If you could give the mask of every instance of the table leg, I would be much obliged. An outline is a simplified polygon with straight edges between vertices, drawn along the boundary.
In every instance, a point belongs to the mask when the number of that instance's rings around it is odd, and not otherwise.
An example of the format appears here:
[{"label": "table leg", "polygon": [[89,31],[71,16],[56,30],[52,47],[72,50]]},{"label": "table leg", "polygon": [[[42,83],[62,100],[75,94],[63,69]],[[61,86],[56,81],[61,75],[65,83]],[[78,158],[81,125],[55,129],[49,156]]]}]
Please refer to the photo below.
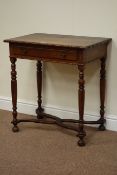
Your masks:
[{"label": "table leg", "polygon": [[11,64],[11,87],[12,99],[12,103],[13,109],[12,107],[13,111],[12,113],[13,117],[13,121],[12,122],[14,126],[13,125],[12,131],[14,132],[18,132],[19,130],[18,126],[17,125],[17,85],[16,74],[17,76],[16,68],[16,64],[15,63],[17,59],[13,57],[10,58]]},{"label": "table leg", "polygon": [[105,129],[104,123],[105,121],[104,117],[105,109],[104,111],[105,106],[104,108],[105,96],[105,89],[106,83],[105,76],[106,72],[105,67],[106,57],[100,59],[101,63],[100,78],[100,119],[102,122],[102,124],[100,124],[99,129],[100,131],[104,131]]},{"label": "table leg", "polygon": [[43,112],[43,108],[41,106],[42,102],[42,98],[41,94],[42,90],[42,65],[41,61],[37,61],[37,84],[38,98],[38,108],[36,110],[38,120],[39,119],[43,117],[38,114],[41,112]]},{"label": "table leg", "polygon": [[81,139],[78,141],[78,145],[81,146],[85,146],[85,143],[84,138],[86,135],[85,131],[84,130],[83,118],[84,116],[84,108],[85,94],[84,83],[85,85],[84,76],[84,66],[83,64],[79,64],[78,66],[79,72],[79,92],[78,90],[79,98],[79,123],[80,121],[79,126],[78,137]]}]

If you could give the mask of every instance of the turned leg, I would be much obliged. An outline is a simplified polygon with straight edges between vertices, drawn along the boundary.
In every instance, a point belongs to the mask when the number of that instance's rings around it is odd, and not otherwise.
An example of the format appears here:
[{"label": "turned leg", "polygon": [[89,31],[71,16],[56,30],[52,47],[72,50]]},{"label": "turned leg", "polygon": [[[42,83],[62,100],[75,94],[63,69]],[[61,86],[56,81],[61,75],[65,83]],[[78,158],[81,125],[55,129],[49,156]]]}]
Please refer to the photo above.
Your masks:
[{"label": "turned leg", "polygon": [[106,72],[105,67],[106,57],[100,59],[101,63],[100,78],[100,119],[99,119],[102,123],[101,125],[100,123],[99,130],[104,131],[105,129],[104,123],[105,123],[104,115],[105,111],[104,109],[105,107],[104,108],[105,96],[105,89],[106,83],[105,76]]},{"label": "turned leg", "polygon": [[12,107],[13,111],[12,113],[13,117],[13,122],[12,120],[13,125],[14,125],[12,129],[14,133],[15,132],[18,132],[19,130],[18,126],[17,125],[17,84],[16,75],[17,75],[15,62],[16,62],[17,59],[13,57],[10,58],[11,64],[11,87],[12,99],[12,103],[13,109]]},{"label": "turned leg", "polygon": [[41,106],[42,102],[42,98],[41,94],[42,90],[42,66],[41,61],[37,61],[37,86],[38,98],[38,102],[37,100],[38,104],[38,108],[36,109],[37,117],[38,119],[43,118],[38,114],[41,112],[43,112],[43,108]]},{"label": "turned leg", "polygon": [[85,146],[85,143],[84,138],[86,135],[85,131],[84,130],[84,126],[83,122],[84,118],[83,120],[84,114],[84,108],[85,94],[84,83],[85,85],[84,76],[84,66],[85,65],[81,64],[79,66],[78,64],[79,74],[79,92],[78,90],[79,98],[79,128],[78,135],[79,139],[78,144],[80,146]]}]

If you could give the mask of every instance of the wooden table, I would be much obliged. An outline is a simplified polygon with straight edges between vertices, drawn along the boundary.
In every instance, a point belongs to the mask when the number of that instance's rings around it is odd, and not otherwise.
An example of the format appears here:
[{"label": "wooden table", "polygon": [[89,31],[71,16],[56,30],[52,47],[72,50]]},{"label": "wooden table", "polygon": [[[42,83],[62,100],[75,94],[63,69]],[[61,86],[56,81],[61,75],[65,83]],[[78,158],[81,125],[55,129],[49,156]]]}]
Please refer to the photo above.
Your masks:
[{"label": "wooden table", "polygon": [[[84,129],[84,124],[99,124],[99,130],[105,130],[104,121],[105,123],[104,115],[104,111],[105,89],[105,65],[107,54],[107,47],[111,39],[109,38],[89,37],[77,36],[65,35],[61,35],[36,33],[32,34],[14,38],[5,40],[3,41],[9,43],[10,54],[11,68],[11,89],[12,93],[13,115],[13,132],[19,131],[17,124],[21,122],[33,122],[37,123],[56,124],[63,127],[77,131],[79,139],[78,144],[80,147],[85,145],[84,137],[87,135]],[[61,63],[71,64],[75,64],[78,66],[79,74],[79,82],[78,80],[79,86],[78,94],[79,110],[79,120],[67,119],[61,119],[57,117],[44,113],[44,109],[42,107],[41,91],[42,89],[42,61],[47,61]],[[38,101],[38,107],[36,111],[37,118],[29,119],[17,119],[17,96],[16,63],[17,58],[35,60],[37,60],[37,79]],[[99,120],[95,121],[84,121],[84,112],[85,90],[84,69],[87,63],[94,61],[98,61],[99,59],[101,63],[100,76],[100,115]]]}]

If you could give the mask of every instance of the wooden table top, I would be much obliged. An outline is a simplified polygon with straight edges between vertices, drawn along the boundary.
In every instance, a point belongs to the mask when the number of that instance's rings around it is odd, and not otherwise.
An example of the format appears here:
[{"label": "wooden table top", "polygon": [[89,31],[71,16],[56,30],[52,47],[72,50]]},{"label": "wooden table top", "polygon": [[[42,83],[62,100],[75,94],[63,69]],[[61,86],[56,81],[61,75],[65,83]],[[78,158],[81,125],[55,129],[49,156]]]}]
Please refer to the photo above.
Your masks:
[{"label": "wooden table top", "polygon": [[38,33],[34,33],[34,34],[27,35],[19,37],[8,39],[4,40],[4,42],[15,43],[34,44],[36,45],[40,45],[57,46],[67,47],[78,48],[87,48],[100,44],[109,43],[111,40],[111,38],[92,37],[82,36],[65,35],[51,34]]}]

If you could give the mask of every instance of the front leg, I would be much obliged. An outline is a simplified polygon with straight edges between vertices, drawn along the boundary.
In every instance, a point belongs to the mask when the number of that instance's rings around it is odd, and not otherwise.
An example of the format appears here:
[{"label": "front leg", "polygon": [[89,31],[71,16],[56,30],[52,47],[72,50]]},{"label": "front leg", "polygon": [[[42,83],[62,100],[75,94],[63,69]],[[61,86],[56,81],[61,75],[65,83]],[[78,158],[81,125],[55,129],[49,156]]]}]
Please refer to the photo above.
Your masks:
[{"label": "front leg", "polygon": [[37,61],[37,84],[38,98],[38,108],[36,109],[37,117],[38,119],[43,118],[38,114],[41,112],[43,112],[43,109],[41,105],[42,103],[42,95],[41,97],[42,89],[42,65],[41,61]]},{"label": "front leg", "polygon": [[84,76],[84,66],[83,64],[79,64],[78,66],[79,72],[79,90],[78,92],[79,96],[78,100],[79,98],[79,126],[78,137],[81,139],[78,141],[78,145],[81,146],[85,146],[85,143],[84,138],[86,135],[85,131],[84,130],[84,123],[83,125],[84,118],[83,120],[84,116],[84,108],[85,94],[84,83],[85,85]]},{"label": "front leg", "polygon": [[15,132],[18,132],[19,130],[18,126],[17,125],[17,85],[16,74],[17,76],[15,61],[16,63],[16,58],[12,57],[10,58],[11,64],[11,88],[12,98],[13,112],[12,111],[13,117],[13,122],[12,120],[13,125],[14,125],[12,129],[14,133]]}]

